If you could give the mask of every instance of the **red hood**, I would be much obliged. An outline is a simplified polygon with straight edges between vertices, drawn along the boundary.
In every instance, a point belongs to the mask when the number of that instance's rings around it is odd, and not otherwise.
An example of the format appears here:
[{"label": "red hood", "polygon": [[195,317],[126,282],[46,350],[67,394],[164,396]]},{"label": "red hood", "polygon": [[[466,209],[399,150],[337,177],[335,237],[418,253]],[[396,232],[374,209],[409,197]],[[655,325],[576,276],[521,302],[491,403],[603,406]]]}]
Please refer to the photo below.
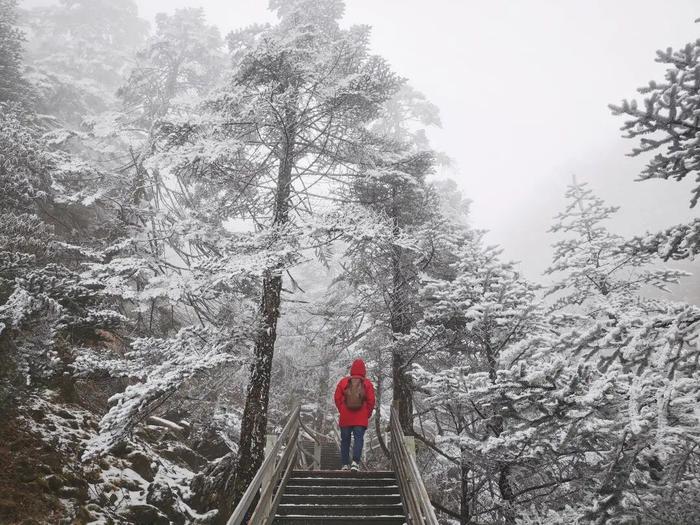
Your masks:
[{"label": "red hood", "polygon": [[356,359],[352,364],[350,371],[351,376],[359,376],[366,377],[366,367],[364,361],[361,359]]}]

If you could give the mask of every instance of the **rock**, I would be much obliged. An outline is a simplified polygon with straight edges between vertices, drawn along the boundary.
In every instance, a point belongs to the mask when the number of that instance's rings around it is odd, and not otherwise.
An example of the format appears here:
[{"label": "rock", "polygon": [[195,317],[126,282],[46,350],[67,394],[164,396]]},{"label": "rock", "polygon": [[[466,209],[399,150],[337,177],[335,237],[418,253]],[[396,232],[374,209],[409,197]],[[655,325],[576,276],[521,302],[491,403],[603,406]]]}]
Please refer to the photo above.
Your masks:
[{"label": "rock", "polygon": [[110,452],[115,456],[121,458],[125,458],[131,453],[136,450],[134,444],[128,441],[122,441],[113,447]]},{"label": "rock", "polygon": [[147,497],[146,499],[147,503],[152,505],[167,513],[169,509],[172,509],[175,502],[175,496],[169,486],[158,482],[154,482],[149,485],[147,492]]},{"label": "rock", "polygon": [[72,420],[76,419],[76,416],[68,411],[64,409],[60,409],[55,413],[59,416],[65,419],[69,419]]},{"label": "rock", "polygon": [[49,488],[53,491],[56,492],[64,486],[65,481],[62,477],[55,475],[50,475],[45,478]]},{"label": "rock", "polygon": [[204,435],[193,444],[192,449],[210,461],[220,458],[231,452],[230,448],[217,432],[210,428]]},{"label": "rock", "polygon": [[57,490],[58,495],[64,498],[67,498],[76,501],[86,501],[88,498],[88,493],[87,489],[83,487],[73,486],[65,486]]},{"label": "rock", "polygon": [[222,498],[226,493],[226,487],[237,460],[237,455],[230,453],[219,461],[208,465],[203,471],[195,475],[191,483],[192,496],[187,503],[199,512],[205,512],[213,508],[218,508]]},{"label": "rock", "polygon": [[79,523],[84,524],[90,523],[96,519],[94,515],[90,512],[89,508],[85,506],[81,506],[78,510],[76,515],[76,519],[77,519]]},{"label": "rock", "polygon": [[199,516],[194,520],[193,525],[210,525],[214,523],[218,515],[218,510],[212,510],[204,514]]},{"label": "rock", "polygon": [[29,483],[36,480],[39,476],[32,468],[26,465],[20,465],[17,470],[16,476],[19,481],[23,483]]},{"label": "rock", "polygon": [[154,480],[157,471],[157,467],[154,469],[152,460],[142,452],[136,451],[129,454],[126,459],[130,462],[133,470],[138,473],[141,477],[150,482]]},{"label": "rock", "polygon": [[44,411],[36,409],[33,409],[29,411],[29,413],[35,421],[40,422],[44,420],[45,419],[45,415]]},{"label": "rock", "polygon": [[119,514],[129,523],[135,525],[170,525],[170,520],[154,506],[146,504],[144,505],[136,505],[128,507]]},{"label": "rock", "polygon": [[175,495],[170,487],[162,483],[154,482],[149,485],[146,498],[147,503],[156,507],[169,517],[172,523],[180,525],[187,523],[187,517],[182,514],[177,508]]},{"label": "rock", "polygon": [[133,446],[129,443],[125,441],[119,443],[113,447],[110,451],[113,455],[117,457],[124,458],[130,453],[134,451]]},{"label": "rock", "polygon": [[174,462],[186,465],[191,470],[195,472],[199,471],[204,466],[207,464],[207,459],[185,445],[178,443],[174,443],[169,448],[163,449],[158,451],[161,456]]},{"label": "rock", "polygon": [[125,476],[118,479],[114,479],[112,484],[116,487],[127,490],[132,491],[141,491],[143,487],[141,485],[136,479],[130,478]]}]

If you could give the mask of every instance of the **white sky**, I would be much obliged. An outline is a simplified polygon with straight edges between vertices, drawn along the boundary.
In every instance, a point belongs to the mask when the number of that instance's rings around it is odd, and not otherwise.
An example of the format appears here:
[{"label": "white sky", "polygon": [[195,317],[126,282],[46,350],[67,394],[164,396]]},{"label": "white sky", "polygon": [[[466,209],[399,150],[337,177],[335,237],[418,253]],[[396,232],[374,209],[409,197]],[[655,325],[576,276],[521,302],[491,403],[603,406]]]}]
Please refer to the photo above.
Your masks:
[{"label": "white sky", "polygon": [[[373,0],[347,0],[346,22],[368,24],[373,27],[372,47],[441,109],[443,128],[431,134],[434,146],[455,160],[455,170],[447,174],[458,181],[466,196],[473,200],[472,221],[476,227],[490,229],[489,240],[503,246],[507,258],[520,260],[527,276],[536,280],[549,260],[551,238],[546,232],[552,217],[561,209],[563,192],[572,174],[587,182],[608,202],[623,206],[613,228],[626,235],[677,223],[700,214],[700,210],[689,211],[690,185],[663,181],[633,182],[642,162],[624,156],[634,143],[619,138],[622,120],[611,115],[606,105],[634,96],[636,88],[662,75],[662,68],[654,62],[655,50],[669,46],[677,47],[700,37],[700,26],[693,21],[700,16],[700,3],[696,0]],[[223,33],[256,22],[275,21],[264,0],[137,0],[143,16],[152,20],[155,13],[187,6],[203,6],[210,22],[220,27]]]}]

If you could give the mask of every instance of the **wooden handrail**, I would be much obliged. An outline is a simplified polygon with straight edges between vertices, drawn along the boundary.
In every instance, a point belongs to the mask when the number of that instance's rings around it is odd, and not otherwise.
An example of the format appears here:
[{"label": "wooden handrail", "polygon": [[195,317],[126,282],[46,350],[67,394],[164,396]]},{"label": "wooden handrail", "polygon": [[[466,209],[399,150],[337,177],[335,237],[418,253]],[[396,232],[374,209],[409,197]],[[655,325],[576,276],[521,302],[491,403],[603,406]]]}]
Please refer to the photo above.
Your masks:
[{"label": "wooden handrail", "polygon": [[403,502],[408,524],[413,525],[438,525],[438,522],[413,454],[409,451],[406,445],[406,439],[400,424],[396,408],[392,405],[390,417],[391,446],[391,455]]},{"label": "wooden handrail", "polygon": [[300,424],[301,428],[315,443],[319,445],[321,444],[321,439],[317,436],[326,437],[307,426],[300,418]]},{"label": "wooden handrail", "polygon": [[[280,500],[274,490],[282,474],[290,470],[296,459],[296,448],[298,439],[300,406],[298,404],[292,411],[285,426],[248,487],[226,525],[238,525],[242,524],[248,513],[252,504],[260,491],[260,497],[252,515],[259,516],[264,512],[268,515],[263,517],[264,521],[250,521],[256,524],[269,522],[276,509],[272,503]],[[284,442],[286,445],[285,450],[278,464],[277,459]],[[277,487],[278,493],[284,489],[284,483]],[[268,482],[263,487],[263,481]]]}]

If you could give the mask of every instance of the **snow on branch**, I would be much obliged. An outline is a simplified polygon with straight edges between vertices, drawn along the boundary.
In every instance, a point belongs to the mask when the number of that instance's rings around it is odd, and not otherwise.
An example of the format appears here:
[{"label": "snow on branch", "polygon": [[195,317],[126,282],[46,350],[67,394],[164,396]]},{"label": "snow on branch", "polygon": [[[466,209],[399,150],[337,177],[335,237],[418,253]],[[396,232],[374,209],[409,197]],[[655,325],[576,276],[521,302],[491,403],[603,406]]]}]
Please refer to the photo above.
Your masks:
[{"label": "snow on branch", "polygon": [[115,395],[109,400],[114,404],[100,422],[100,433],[88,445],[83,457],[89,459],[106,453],[128,436],[138,423],[148,416],[165,399],[174,392],[187,380],[200,371],[213,368],[235,360],[234,346],[228,338],[219,336],[201,328],[188,327],[182,329],[173,340],[167,340],[150,338],[137,340],[133,345],[136,352],[143,352],[150,348],[165,359],[150,368],[144,382],[128,386],[124,392]]}]

